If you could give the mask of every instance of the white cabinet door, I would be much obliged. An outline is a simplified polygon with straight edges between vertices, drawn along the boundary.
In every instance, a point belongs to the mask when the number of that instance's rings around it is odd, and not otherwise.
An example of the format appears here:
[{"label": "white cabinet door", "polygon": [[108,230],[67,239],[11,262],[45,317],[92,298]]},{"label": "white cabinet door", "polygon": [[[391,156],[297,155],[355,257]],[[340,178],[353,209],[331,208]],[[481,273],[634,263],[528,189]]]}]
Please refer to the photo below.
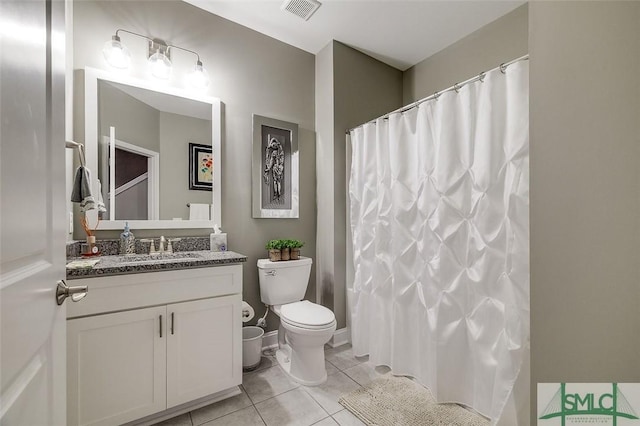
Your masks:
[{"label": "white cabinet door", "polygon": [[167,343],[167,409],[240,384],[242,380],[241,349],[241,295],[234,295],[167,305],[168,326]]},{"label": "white cabinet door", "polygon": [[162,306],[68,320],[68,425],[116,425],[164,410],[166,406],[166,307]]}]

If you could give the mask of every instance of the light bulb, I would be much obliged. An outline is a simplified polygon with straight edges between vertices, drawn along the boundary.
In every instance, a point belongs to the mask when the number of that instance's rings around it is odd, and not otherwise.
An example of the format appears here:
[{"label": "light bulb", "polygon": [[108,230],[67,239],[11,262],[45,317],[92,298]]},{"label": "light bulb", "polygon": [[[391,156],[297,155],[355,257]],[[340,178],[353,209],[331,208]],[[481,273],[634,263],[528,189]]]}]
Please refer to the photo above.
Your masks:
[{"label": "light bulb", "polygon": [[172,70],[172,66],[171,62],[164,53],[160,52],[160,48],[153,54],[148,59],[152,75],[160,79],[169,79]]},{"label": "light bulb", "polygon": [[117,35],[113,35],[111,40],[107,41],[104,45],[103,50],[103,54],[107,63],[116,68],[125,69],[129,67],[131,61],[129,49],[121,43],[120,39]]},{"label": "light bulb", "polygon": [[198,60],[193,70],[189,76],[189,81],[192,86],[197,89],[205,89],[209,86],[209,82],[210,82],[208,73],[204,67],[203,68],[202,62]]}]

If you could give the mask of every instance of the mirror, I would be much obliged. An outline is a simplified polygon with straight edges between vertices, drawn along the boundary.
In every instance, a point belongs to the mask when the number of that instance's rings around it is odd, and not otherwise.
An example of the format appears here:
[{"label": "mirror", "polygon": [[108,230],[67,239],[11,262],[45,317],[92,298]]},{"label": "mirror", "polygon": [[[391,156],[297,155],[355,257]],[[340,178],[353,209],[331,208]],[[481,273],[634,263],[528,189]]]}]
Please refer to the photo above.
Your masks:
[{"label": "mirror", "polygon": [[[122,229],[127,221],[133,229],[210,228],[216,223],[221,225],[220,154],[221,128],[220,103],[218,99],[194,94],[157,84],[89,68],[85,68],[85,141],[87,166],[91,172],[93,193],[102,195],[107,211],[102,214],[98,229]],[[91,224],[97,222],[97,212],[91,211],[86,213]]]}]

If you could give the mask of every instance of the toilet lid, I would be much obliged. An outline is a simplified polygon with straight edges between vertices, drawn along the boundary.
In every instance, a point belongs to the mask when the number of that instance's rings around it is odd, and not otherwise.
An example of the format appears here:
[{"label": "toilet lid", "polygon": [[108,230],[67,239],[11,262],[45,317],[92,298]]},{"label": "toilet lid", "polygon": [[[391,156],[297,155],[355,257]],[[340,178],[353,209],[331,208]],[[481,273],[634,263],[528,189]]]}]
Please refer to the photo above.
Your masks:
[{"label": "toilet lid", "polygon": [[323,306],[305,300],[303,301],[282,305],[280,314],[281,318],[287,322],[293,324],[298,324],[303,327],[308,326],[316,327],[330,324],[335,320],[335,316],[333,312],[327,308]]}]

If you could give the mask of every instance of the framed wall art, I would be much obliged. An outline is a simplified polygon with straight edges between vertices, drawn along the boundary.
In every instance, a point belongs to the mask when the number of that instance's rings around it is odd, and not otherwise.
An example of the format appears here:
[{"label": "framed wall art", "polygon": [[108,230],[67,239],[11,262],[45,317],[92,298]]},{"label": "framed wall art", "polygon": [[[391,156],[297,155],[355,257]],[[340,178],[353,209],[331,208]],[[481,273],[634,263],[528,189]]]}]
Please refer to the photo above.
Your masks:
[{"label": "framed wall art", "polygon": [[278,120],[254,114],[253,119],[252,181],[253,209],[253,218],[299,218],[299,161],[298,138],[298,124]]},{"label": "framed wall art", "polygon": [[205,190],[212,191],[214,161],[213,160],[212,146],[208,145],[189,143],[189,190]]}]

